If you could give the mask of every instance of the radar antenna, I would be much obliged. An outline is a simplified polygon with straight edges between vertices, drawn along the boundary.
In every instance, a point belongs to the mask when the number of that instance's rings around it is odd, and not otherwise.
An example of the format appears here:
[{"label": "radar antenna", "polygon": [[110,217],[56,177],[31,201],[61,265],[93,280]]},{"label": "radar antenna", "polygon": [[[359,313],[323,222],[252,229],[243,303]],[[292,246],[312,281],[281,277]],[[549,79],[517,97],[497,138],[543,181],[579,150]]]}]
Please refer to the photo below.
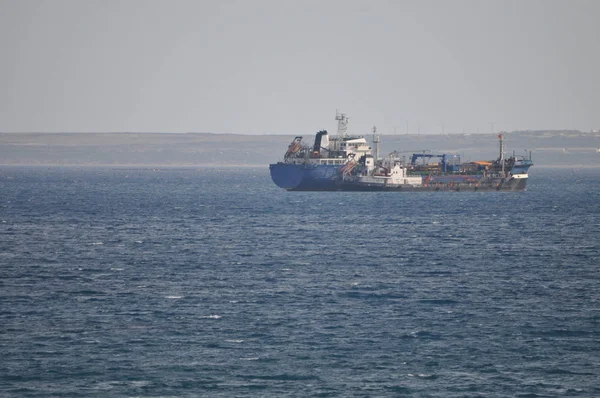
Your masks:
[{"label": "radar antenna", "polygon": [[347,129],[348,119],[345,113],[339,113],[336,109],[336,115],[335,120],[339,121],[338,122],[338,126],[337,133],[340,138],[344,138],[347,137],[346,131]]}]

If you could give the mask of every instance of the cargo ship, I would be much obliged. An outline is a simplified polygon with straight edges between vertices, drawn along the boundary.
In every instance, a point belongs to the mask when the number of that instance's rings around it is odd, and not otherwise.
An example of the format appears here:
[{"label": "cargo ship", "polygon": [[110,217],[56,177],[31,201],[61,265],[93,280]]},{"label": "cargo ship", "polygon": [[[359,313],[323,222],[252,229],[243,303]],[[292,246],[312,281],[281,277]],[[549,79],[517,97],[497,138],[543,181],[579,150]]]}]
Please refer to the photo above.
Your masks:
[{"label": "cargo ship", "polygon": [[383,158],[379,158],[379,148],[380,138],[374,126],[372,140],[375,150],[373,155],[372,147],[364,136],[347,135],[348,116],[342,113],[337,113],[335,118],[338,122],[337,135],[330,137],[326,130],[317,131],[312,145],[305,145],[300,136],[295,137],[285,153],[282,161],[270,165],[271,178],[278,187],[291,191],[525,191],[528,178],[528,170],[533,164],[530,151],[528,156],[505,156],[503,133],[498,135],[500,151],[497,159],[487,161],[461,162],[459,156],[448,154],[435,154],[425,151],[414,153],[409,157],[400,157],[400,152],[395,151]]}]

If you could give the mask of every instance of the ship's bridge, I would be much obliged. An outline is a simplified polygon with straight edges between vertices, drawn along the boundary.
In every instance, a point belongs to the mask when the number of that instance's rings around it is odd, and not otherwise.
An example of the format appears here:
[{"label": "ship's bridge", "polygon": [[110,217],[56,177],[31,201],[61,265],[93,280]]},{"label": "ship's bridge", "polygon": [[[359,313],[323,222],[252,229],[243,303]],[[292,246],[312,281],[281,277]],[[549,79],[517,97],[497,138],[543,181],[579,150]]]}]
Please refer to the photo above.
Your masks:
[{"label": "ship's bridge", "polygon": [[349,156],[350,154],[354,154],[357,159],[367,154],[371,154],[371,148],[368,144],[367,140],[363,137],[346,137],[342,139],[335,137],[330,141],[330,149],[334,152],[340,153],[345,157]]}]

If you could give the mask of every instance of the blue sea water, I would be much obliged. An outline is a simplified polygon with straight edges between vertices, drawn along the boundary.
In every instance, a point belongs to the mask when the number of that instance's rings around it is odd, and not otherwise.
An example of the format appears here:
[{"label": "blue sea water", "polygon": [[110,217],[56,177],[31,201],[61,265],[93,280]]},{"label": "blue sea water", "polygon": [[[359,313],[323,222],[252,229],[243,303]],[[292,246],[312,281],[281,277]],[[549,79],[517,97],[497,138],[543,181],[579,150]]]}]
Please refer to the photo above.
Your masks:
[{"label": "blue sea water", "polygon": [[283,192],[270,181],[267,169],[145,169],[5,167],[0,172],[0,397],[28,397],[361,396],[452,397],[599,397],[600,389],[600,170],[532,169],[528,193],[403,193]]}]

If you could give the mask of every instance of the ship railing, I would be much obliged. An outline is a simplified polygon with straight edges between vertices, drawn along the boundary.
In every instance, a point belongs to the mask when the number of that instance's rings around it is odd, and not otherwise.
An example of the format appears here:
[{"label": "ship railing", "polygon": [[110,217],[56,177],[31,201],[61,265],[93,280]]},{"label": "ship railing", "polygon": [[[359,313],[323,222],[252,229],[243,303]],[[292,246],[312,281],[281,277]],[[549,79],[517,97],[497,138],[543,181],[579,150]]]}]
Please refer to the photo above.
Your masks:
[{"label": "ship railing", "polygon": [[316,163],[320,165],[342,165],[346,163],[348,159],[343,158],[335,159],[329,158],[326,158],[322,159],[316,159]]}]

